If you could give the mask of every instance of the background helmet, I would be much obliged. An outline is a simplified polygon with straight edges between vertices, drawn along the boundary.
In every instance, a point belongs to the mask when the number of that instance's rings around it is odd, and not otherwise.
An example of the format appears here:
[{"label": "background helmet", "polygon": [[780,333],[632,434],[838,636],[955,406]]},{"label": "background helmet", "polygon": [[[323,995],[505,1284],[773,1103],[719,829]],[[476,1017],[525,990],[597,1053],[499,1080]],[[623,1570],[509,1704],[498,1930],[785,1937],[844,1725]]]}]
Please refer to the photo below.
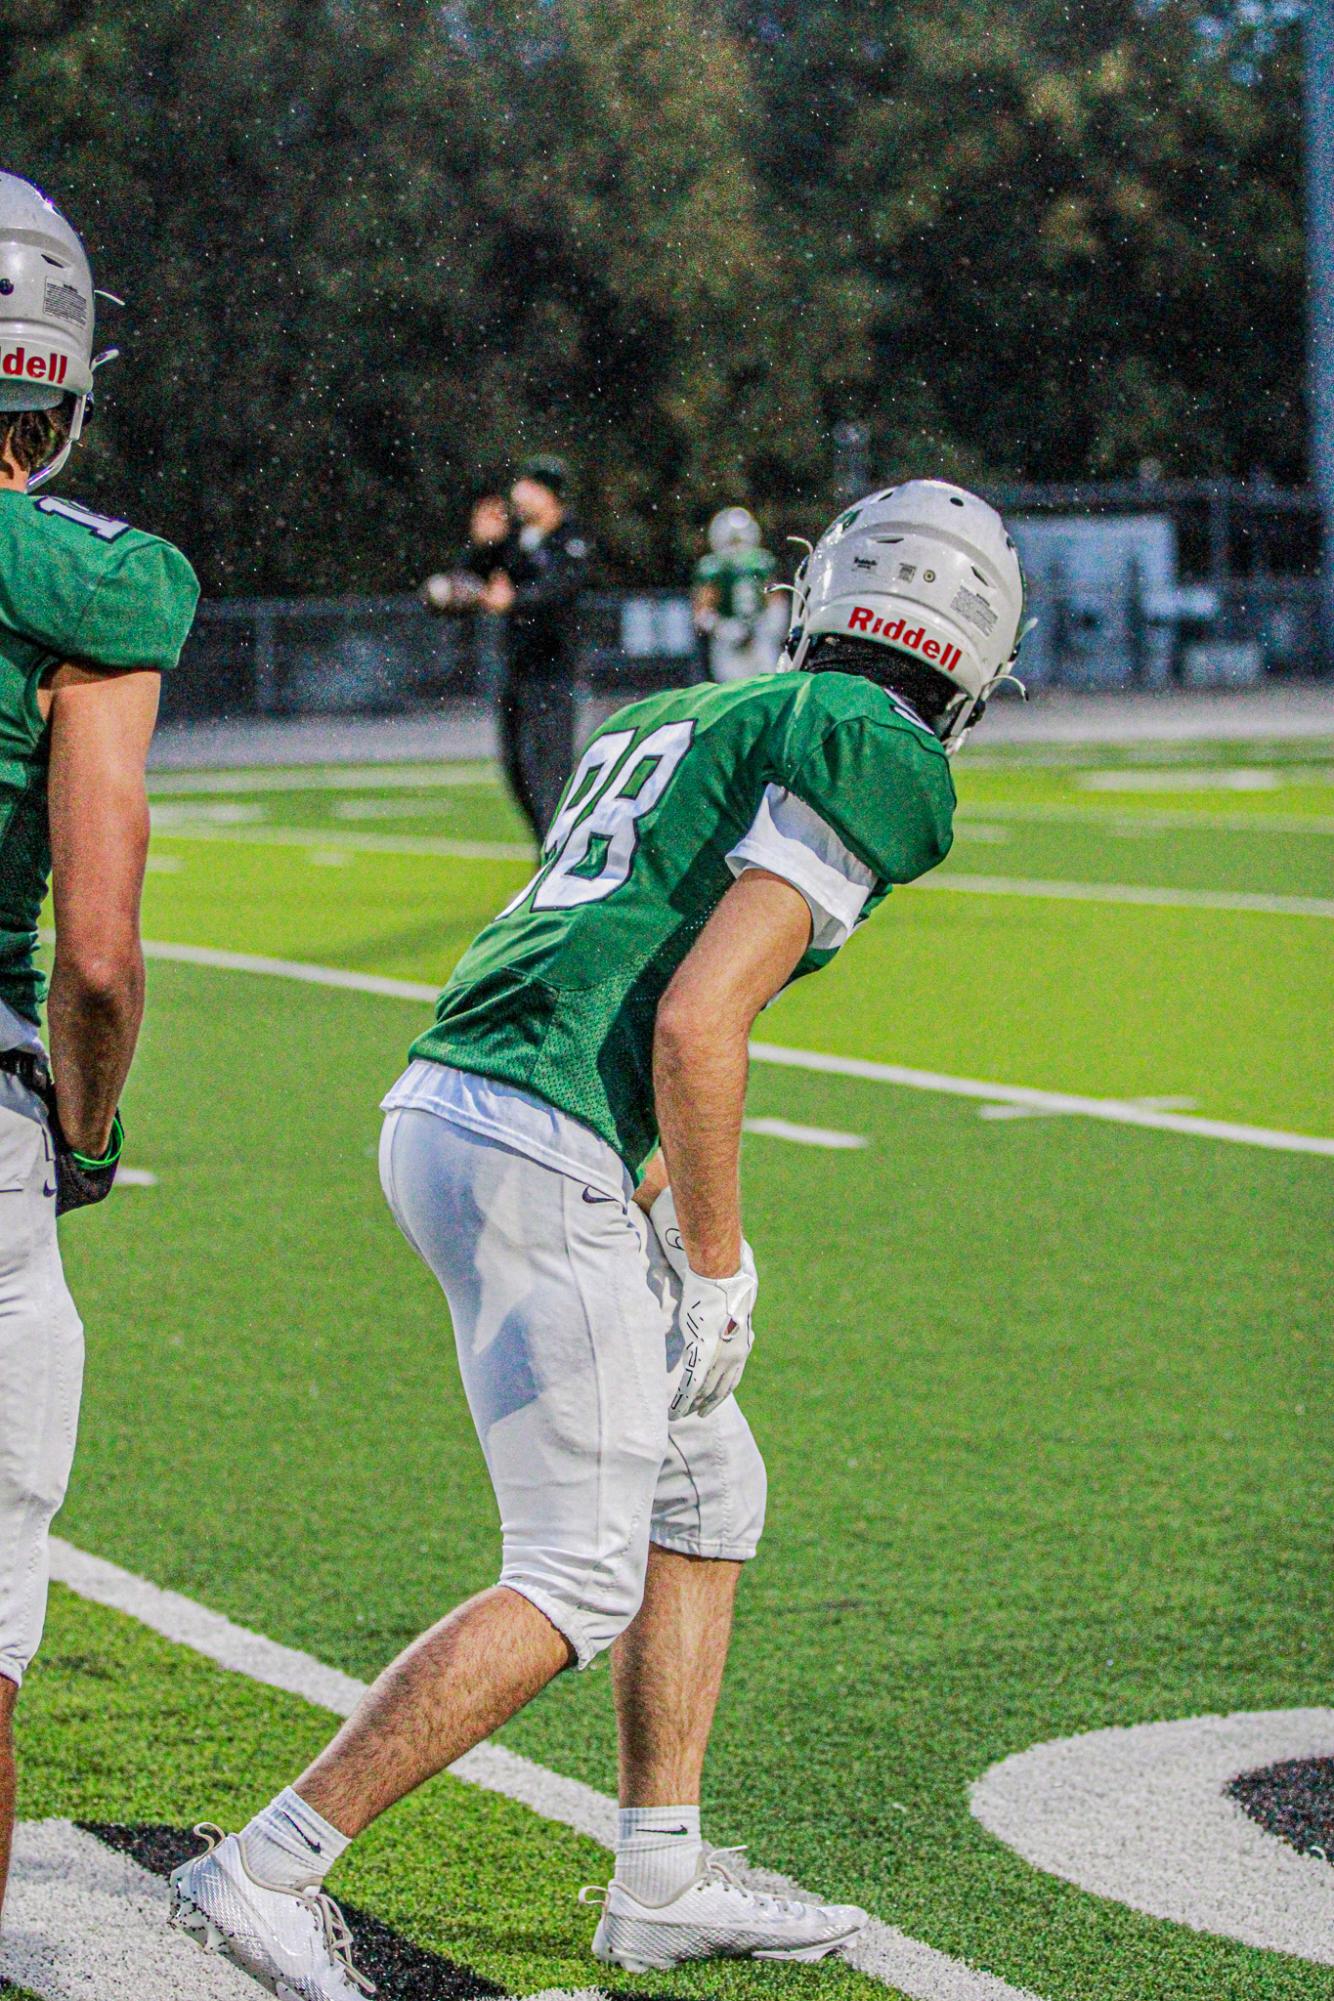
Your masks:
[{"label": "background helmet", "polygon": [[936,728],[951,750],[979,717],[988,694],[1005,679],[1018,651],[1024,609],[1024,584],[1017,552],[998,513],[976,495],[942,480],[916,480],[871,494],[838,517],[802,563],[794,583],[794,623],[787,642],[792,667],[805,667],[813,645],[832,637],[865,641],[933,670],[956,690]]},{"label": "background helmet", "polygon": [[760,527],[753,515],[745,507],[733,506],[722,510],[713,517],[708,528],[708,539],[711,550],[720,555],[733,550],[757,548],[760,541]]},{"label": "background helmet", "polygon": [[53,204],[32,184],[12,174],[0,173],[0,412],[55,409],[67,395],[75,400],[69,438],[55,460],[35,473],[29,485],[37,485],[57,473],[80,434],[93,382],[94,289],[88,261],[79,237]]}]

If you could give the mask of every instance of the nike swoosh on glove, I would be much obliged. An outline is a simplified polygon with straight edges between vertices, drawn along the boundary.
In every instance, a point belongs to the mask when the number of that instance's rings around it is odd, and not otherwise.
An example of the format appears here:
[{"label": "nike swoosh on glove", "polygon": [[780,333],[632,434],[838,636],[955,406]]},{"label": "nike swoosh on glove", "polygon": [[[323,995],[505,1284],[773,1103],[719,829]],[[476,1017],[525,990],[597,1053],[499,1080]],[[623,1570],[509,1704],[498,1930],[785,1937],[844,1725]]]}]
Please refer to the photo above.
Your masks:
[{"label": "nike swoosh on glove", "polygon": [[743,1239],[741,1268],[730,1277],[719,1279],[696,1274],[689,1265],[676,1217],[674,1201],[669,1187],[652,1204],[650,1219],[668,1260],[682,1285],[677,1317],[684,1345],[681,1368],[669,1409],[669,1422],[691,1415],[706,1416],[734,1392],[742,1376],[754,1338],[752,1316],[759,1284],[752,1249]]}]

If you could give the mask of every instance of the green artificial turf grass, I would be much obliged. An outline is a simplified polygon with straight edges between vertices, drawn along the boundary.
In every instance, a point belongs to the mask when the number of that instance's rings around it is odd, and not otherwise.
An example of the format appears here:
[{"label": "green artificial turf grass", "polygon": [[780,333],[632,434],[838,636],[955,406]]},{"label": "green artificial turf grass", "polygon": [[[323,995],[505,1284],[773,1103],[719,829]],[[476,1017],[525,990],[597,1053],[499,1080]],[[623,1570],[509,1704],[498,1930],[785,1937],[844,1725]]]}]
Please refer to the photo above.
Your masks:
[{"label": "green artificial turf grass", "polygon": [[[1324,1701],[1332,1666],[1325,1524],[1334,1495],[1323,1430],[1330,1389],[1321,1300],[1328,1297],[1328,1162],[1072,1120],[982,1121],[974,1104],[756,1066],[751,1110],[865,1133],[865,1153],[836,1154],[747,1140],[748,1223],[764,1272],[759,1345],[744,1398],[771,1463],[771,1535],[742,1595],[737,1644],[708,1781],[712,1830],[828,1895],[863,1898],[893,1923],[1056,2000],[1183,2001],[1333,1995],[1330,1976],[1125,1913],[1033,1872],[992,1842],[967,1816],[966,1785],[1007,1752],[1098,1724]],[[433,1282],[398,1239],[374,1184],[375,1103],[417,1014],[407,1005],[176,966],[155,966],[148,1041],[130,1096],[132,1157],[162,1179],[65,1225],[66,1262],[90,1330],[89,1388],[79,1466],[62,1526],[70,1538],[361,1675],[495,1571],[496,1524]],[[561,1769],[611,1786],[608,1675],[568,1678],[510,1728],[507,1740]]]},{"label": "green artificial turf grass", "polygon": [[[910,888],[894,896],[819,978],[800,982],[760,1019],[762,1038],[957,1074],[1095,1096],[1186,1096],[1203,1115],[1323,1134],[1334,1130],[1334,1052],[1324,1028],[1323,1000],[1334,974],[1334,926],[1325,920],[1240,912],[1076,903],[1017,896],[977,896]],[[145,921],[148,936],[337,965],[439,984],[468,941],[525,879],[524,865],[396,855],[353,855],[344,869],[314,869],[301,850],[258,850],[173,840],[160,848],[185,860],[181,873],[149,877]],[[409,1036],[428,1017],[405,1018]]]},{"label": "green artificial turf grass", "polygon": [[984,808],[967,808],[956,819],[954,845],[944,870],[1003,877],[1140,885],[1182,890],[1334,898],[1334,835],[1266,831],[1261,822],[1248,830],[1156,824],[1149,815],[1103,816],[1103,821],[988,819]]},{"label": "green artificial turf grass", "polygon": [[[233,1829],[297,1772],[329,1736],[334,1719],[298,1700],[225,1671],[126,1618],[55,1588],[44,1649],[31,1673],[18,1714],[22,1817],[190,1825],[203,1818]],[[609,1857],[595,1843],[506,1799],[442,1776],[361,1838],[330,1878],[330,1891],[394,1926],[400,1933],[520,1995],[555,1987],[578,1990],[604,1977],[588,1951],[596,1914],[575,1901],[579,1884],[607,1880]],[[869,2001],[887,1991],[848,1969],[762,1969],[738,1965],[672,1973],[671,1992],[689,1996],[815,1995],[835,2001]],[[662,1994],[667,1976],[618,1976],[616,1986]]]}]

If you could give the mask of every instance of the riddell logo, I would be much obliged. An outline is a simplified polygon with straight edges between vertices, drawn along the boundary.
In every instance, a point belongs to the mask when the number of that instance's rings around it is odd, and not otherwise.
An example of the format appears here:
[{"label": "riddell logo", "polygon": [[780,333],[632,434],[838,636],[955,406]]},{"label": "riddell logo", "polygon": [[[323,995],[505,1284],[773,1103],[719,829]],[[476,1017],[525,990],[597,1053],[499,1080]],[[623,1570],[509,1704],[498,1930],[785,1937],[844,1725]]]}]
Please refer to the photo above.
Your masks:
[{"label": "riddell logo", "polygon": [[0,348],[0,374],[7,378],[21,377],[27,379],[42,380],[55,384],[63,382],[67,373],[68,359],[65,355],[52,353],[42,354],[34,352],[22,345]]},{"label": "riddell logo", "polygon": [[849,630],[869,633],[885,641],[920,653],[923,658],[948,671],[961,659],[960,649],[953,645],[943,645],[935,639],[926,638],[923,627],[906,629],[907,621],[901,618],[888,625],[869,608],[856,606],[849,615]]}]

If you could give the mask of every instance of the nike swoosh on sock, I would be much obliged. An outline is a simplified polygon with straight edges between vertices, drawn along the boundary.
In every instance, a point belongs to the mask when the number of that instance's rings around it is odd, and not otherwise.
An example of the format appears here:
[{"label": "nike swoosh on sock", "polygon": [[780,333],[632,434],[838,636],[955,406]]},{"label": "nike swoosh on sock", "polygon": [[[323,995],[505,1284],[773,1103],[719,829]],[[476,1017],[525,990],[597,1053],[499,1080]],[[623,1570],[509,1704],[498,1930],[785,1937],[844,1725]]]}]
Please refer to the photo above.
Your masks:
[{"label": "nike swoosh on sock", "polygon": [[316,1854],[323,1853],[319,1842],[312,1840],[291,1814],[287,1813],[285,1809],[280,1811],[279,1817],[286,1819],[307,1846]]}]

